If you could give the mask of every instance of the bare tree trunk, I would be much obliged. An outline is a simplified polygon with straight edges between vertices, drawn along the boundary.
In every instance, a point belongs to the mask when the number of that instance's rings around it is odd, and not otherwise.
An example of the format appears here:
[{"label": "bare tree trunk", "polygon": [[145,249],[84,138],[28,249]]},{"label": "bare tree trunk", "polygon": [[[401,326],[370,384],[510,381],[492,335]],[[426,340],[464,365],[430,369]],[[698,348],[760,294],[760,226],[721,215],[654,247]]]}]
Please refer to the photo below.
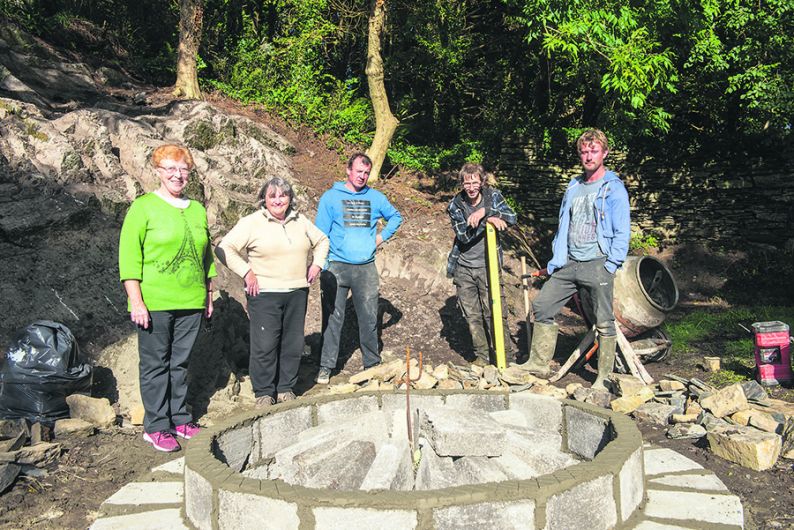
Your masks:
[{"label": "bare tree trunk", "polygon": [[372,0],[369,19],[368,40],[368,52],[366,70],[369,90],[375,116],[376,128],[374,139],[367,153],[373,161],[370,176],[370,181],[377,181],[390,142],[399,123],[391,112],[384,82],[384,68],[381,53],[381,37],[383,30],[385,18],[385,0]]},{"label": "bare tree trunk", "polygon": [[175,86],[173,92],[174,96],[189,99],[201,99],[201,94],[198,82],[197,65],[198,52],[200,43],[203,23],[203,9],[202,0],[180,0],[179,45],[178,44],[177,74]]}]

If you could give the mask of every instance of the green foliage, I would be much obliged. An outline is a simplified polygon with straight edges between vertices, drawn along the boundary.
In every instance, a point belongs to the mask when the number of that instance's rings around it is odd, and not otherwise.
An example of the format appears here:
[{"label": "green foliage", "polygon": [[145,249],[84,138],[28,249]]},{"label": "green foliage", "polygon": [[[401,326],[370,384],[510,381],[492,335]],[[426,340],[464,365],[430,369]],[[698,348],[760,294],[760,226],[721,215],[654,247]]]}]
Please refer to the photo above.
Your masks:
[{"label": "green foliage", "polygon": [[457,168],[467,162],[481,163],[484,156],[479,144],[473,141],[463,142],[450,147],[432,146],[422,146],[412,145],[404,141],[397,140],[389,149],[388,156],[391,163],[396,164],[408,169],[429,174],[437,173],[443,169]]},{"label": "green foliage", "polygon": [[633,232],[630,237],[629,248],[630,251],[644,255],[648,255],[651,251],[659,248],[659,241],[653,234],[644,234],[640,232]]}]

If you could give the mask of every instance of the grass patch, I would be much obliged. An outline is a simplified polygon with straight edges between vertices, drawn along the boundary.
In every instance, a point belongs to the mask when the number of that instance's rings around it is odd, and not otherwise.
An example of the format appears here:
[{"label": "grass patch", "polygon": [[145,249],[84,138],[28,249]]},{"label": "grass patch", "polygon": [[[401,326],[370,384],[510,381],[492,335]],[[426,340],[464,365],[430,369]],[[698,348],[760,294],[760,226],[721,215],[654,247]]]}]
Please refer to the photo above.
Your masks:
[{"label": "grass patch", "polygon": [[718,387],[724,386],[753,378],[755,365],[753,338],[740,325],[750,328],[753,322],[779,320],[791,326],[794,322],[794,306],[745,306],[722,310],[712,310],[700,309],[672,316],[666,322],[665,327],[673,342],[672,359],[696,355],[711,355],[721,357],[721,371],[709,375],[709,383]]}]

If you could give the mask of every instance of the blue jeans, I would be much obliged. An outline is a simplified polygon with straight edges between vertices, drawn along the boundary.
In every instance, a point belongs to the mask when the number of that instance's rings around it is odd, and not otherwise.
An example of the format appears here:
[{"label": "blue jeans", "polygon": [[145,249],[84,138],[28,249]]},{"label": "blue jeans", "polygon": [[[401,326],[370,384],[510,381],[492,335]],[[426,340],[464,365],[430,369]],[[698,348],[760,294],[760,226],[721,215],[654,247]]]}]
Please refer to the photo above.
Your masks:
[{"label": "blue jeans", "polygon": [[150,311],[151,321],[148,329],[138,328],[139,367],[141,396],[145,411],[144,422],[144,430],[148,433],[158,432],[190,422],[192,418],[186,407],[188,362],[191,351],[201,326],[203,310],[175,310],[173,311]]},{"label": "blue jeans", "polygon": [[328,321],[323,333],[323,343],[320,361],[320,367],[332,370],[336,367],[348,293],[352,291],[352,298],[357,317],[362,361],[365,368],[381,363],[379,351],[377,329],[379,278],[374,261],[364,264],[350,264],[339,262],[330,262],[328,269],[323,271],[321,277],[321,294],[323,313],[328,316]]},{"label": "blue jeans", "polygon": [[604,267],[605,257],[585,262],[570,261],[564,266],[553,273],[533,302],[532,307],[536,322],[551,324],[558,313],[571,297],[580,289],[587,291],[592,301],[595,323],[599,336],[616,336],[613,308],[613,295],[614,275],[608,272]]}]

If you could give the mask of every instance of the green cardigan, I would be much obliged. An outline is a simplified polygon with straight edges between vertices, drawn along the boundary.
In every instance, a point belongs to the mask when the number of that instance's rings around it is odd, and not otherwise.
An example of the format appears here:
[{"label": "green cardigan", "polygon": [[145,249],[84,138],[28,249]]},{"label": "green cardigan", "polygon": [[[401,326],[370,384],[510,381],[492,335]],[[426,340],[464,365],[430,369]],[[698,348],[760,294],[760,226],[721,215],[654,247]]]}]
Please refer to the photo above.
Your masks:
[{"label": "green cardigan", "polygon": [[121,230],[119,246],[119,271],[121,280],[139,280],[144,303],[150,311],[160,311],[204,308],[207,300],[206,280],[216,275],[209,239],[206,210],[200,203],[191,200],[188,207],[183,209],[173,206],[153,192],[140,197],[133,202],[126,216]]}]

